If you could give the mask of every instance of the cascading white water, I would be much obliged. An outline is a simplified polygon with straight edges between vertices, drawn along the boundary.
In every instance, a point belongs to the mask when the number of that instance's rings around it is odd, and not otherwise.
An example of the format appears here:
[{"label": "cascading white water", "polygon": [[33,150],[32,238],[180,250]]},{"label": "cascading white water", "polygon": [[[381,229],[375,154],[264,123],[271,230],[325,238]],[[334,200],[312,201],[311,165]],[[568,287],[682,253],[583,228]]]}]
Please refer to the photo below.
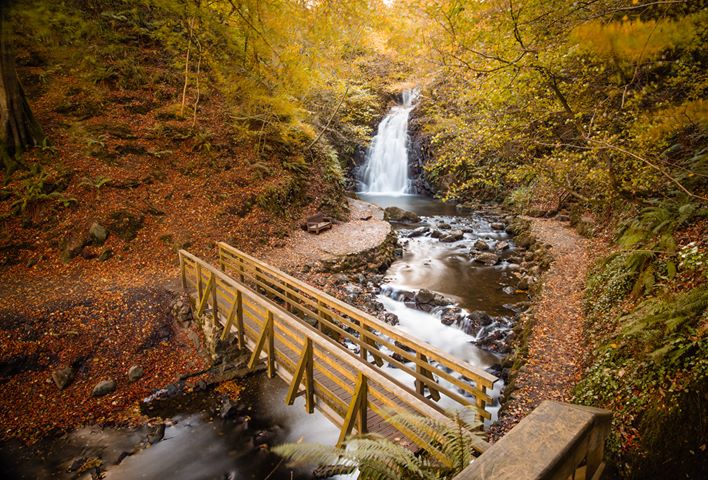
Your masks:
[{"label": "cascading white water", "polygon": [[360,179],[363,193],[389,195],[398,195],[410,193],[410,184],[408,176],[408,122],[410,113],[414,107],[419,94],[419,89],[411,89],[403,92],[402,97],[403,103],[393,107],[389,113],[379,124],[377,134],[374,138],[368,152],[365,164],[362,170]]}]

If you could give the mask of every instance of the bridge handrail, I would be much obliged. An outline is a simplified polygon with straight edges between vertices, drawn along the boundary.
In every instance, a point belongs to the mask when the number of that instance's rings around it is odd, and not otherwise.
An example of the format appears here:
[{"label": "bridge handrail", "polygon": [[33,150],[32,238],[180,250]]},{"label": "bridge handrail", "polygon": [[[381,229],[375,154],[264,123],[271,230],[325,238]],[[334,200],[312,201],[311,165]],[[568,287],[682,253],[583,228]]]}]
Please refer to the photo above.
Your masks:
[{"label": "bridge handrail", "polygon": [[[389,412],[372,401],[372,396],[382,404],[394,405],[391,399],[399,401],[418,414],[443,422],[450,422],[449,418],[424,402],[414,394],[394,383],[387,377],[368,364],[349,354],[328,337],[213,266],[184,250],[179,250],[179,256],[182,285],[186,292],[193,286],[197,294],[197,317],[205,311],[206,306],[211,305],[212,319],[215,325],[223,318],[225,322],[222,338],[226,337],[233,327],[237,327],[238,346],[243,347],[249,340],[253,351],[250,366],[265,352],[269,376],[276,374],[291,383],[288,398],[290,404],[296,395],[302,380],[305,384],[306,405],[310,408],[324,386],[318,383],[312,372],[313,367],[323,369],[323,365],[314,365],[313,359],[316,354],[326,352],[326,358],[334,358],[349,369],[344,371],[333,362],[328,362],[329,366],[338,370],[346,378],[352,378],[357,374],[357,383],[348,391],[352,396],[352,401],[346,412],[340,440],[352,430],[358,414],[359,430],[366,430],[366,410],[370,409],[388,421]],[[274,347],[279,328],[280,332],[279,342],[287,344],[288,340],[283,338],[283,332],[293,341],[295,333],[302,338],[300,364],[288,366],[292,371],[286,369],[286,356],[278,354]],[[243,324],[245,314],[250,321],[256,321],[262,328],[257,338],[245,338],[250,334]],[[249,309],[256,305],[264,310],[262,323],[245,309],[246,304]],[[472,446],[478,452],[484,452],[490,445],[479,437]],[[416,438],[410,439],[439,459],[441,454],[432,446],[416,442]],[[325,408],[317,402],[320,409],[330,416],[335,413],[341,417],[341,413]],[[395,427],[404,434],[405,430],[402,425],[393,423]],[[381,386],[385,386],[385,391],[378,391]],[[258,332],[250,331],[252,337]],[[191,278],[192,270],[195,278]],[[276,361],[280,368],[276,369]]]},{"label": "bridge handrail", "polygon": [[[434,376],[441,377],[476,398],[476,409],[482,417],[491,418],[484,405],[492,399],[486,392],[498,379],[483,370],[457,360],[433,346],[422,341],[410,337],[396,328],[313,287],[223,242],[218,243],[220,265],[223,270],[244,281],[249,280],[257,286],[267,291],[288,305],[289,310],[295,309],[314,317],[322,324],[358,345],[363,358],[369,353],[376,359],[384,358],[416,379],[416,394],[422,397],[424,393],[423,386],[427,387],[432,396],[439,391],[462,405],[471,405],[470,401],[436,382]],[[416,365],[415,369],[409,367],[390,354],[379,349],[376,344],[380,344]],[[476,387],[452,376],[445,369],[430,363],[431,360],[475,382]],[[359,333],[359,338],[341,329],[332,319],[351,327]],[[374,334],[372,330],[380,332],[394,341],[389,341]],[[352,318],[353,323],[344,317]],[[413,350],[412,354],[405,349]]]},{"label": "bridge handrail", "polygon": [[611,421],[611,413],[607,410],[546,400],[503,437],[491,446],[469,466],[456,476],[452,480],[567,480],[571,478],[583,478],[587,480],[597,480],[601,477],[604,467],[604,445],[609,433]]}]

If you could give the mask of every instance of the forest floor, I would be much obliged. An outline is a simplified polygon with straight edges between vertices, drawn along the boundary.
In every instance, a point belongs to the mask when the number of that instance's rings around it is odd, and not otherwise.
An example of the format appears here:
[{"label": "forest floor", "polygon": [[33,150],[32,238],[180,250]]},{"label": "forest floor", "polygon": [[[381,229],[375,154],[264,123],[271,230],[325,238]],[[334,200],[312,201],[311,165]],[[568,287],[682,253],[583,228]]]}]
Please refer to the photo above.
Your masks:
[{"label": "forest floor", "polygon": [[543,279],[543,288],[535,303],[525,363],[520,369],[514,380],[514,389],[497,423],[489,434],[494,440],[499,439],[544,400],[570,401],[572,389],[580,379],[589,345],[585,337],[585,318],[583,312],[583,294],[588,270],[605,249],[601,240],[591,240],[583,237],[570,227],[552,219],[527,218],[531,223],[531,232],[538,240],[552,246],[551,250],[554,260]]}]

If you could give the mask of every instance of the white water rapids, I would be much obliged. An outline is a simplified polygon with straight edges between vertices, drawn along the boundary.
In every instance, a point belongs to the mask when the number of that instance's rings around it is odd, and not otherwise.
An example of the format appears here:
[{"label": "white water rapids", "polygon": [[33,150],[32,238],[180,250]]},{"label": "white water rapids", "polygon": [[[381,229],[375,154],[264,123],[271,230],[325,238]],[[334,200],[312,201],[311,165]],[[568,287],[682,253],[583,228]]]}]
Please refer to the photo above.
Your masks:
[{"label": "white water rapids", "polygon": [[408,173],[408,122],[410,113],[413,109],[419,94],[419,89],[413,89],[402,92],[402,104],[394,106],[386,117],[379,124],[377,134],[373,139],[360,177],[362,193],[382,195],[401,195],[410,193],[410,183]]}]

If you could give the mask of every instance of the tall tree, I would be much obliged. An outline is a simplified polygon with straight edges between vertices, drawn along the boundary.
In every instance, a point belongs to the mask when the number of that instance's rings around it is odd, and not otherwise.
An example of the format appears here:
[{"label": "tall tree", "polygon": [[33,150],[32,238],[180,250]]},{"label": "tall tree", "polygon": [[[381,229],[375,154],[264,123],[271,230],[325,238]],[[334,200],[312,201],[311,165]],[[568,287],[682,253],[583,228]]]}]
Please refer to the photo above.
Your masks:
[{"label": "tall tree", "polygon": [[16,156],[28,147],[40,145],[45,137],[41,127],[35,118],[28,103],[16,71],[12,40],[11,24],[7,20],[7,2],[0,2],[0,154],[6,169],[11,169],[14,164]]}]

